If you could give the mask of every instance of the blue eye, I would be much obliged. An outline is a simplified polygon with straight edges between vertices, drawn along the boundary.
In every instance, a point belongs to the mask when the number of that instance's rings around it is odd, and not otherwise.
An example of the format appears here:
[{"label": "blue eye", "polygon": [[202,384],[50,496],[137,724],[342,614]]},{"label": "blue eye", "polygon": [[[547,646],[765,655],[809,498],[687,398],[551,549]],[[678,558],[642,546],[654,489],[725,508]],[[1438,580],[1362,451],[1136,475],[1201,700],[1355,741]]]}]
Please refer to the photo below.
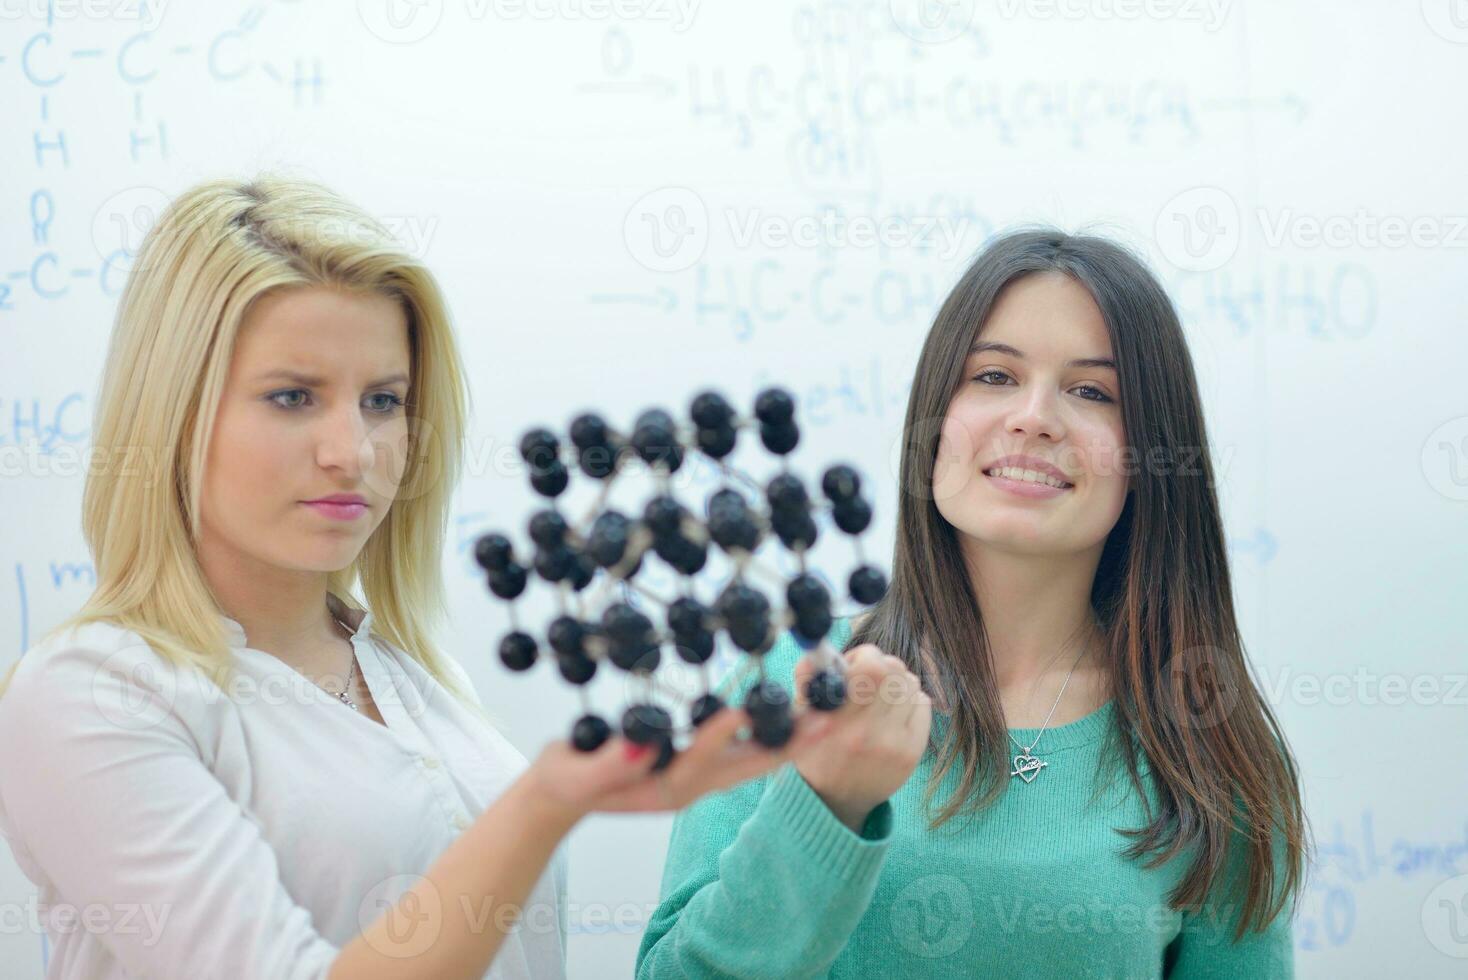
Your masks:
[{"label": "blue eye", "polygon": [[273,393],[266,398],[281,408],[291,408],[296,407],[293,405],[283,405],[277,400],[283,396],[298,394],[304,394],[303,389],[293,389],[291,390]]},{"label": "blue eye", "polygon": [[404,400],[392,393],[388,392],[380,392],[371,397],[384,397],[388,399],[388,404],[380,410],[385,413],[389,413],[404,405]]},{"label": "blue eye", "polygon": [[[266,396],[268,401],[285,410],[291,410],[299,407],[300,403],[284,404],[278,399],[293,395],[305,395],[307,390],[298,388],[279,391]],[[389,400],[386,406],[373,409],[380,414],[390,414],[394,412],[405,404],[404,400],[392,392],[379,392],[369,397],[378,398],[385,398]]]}]

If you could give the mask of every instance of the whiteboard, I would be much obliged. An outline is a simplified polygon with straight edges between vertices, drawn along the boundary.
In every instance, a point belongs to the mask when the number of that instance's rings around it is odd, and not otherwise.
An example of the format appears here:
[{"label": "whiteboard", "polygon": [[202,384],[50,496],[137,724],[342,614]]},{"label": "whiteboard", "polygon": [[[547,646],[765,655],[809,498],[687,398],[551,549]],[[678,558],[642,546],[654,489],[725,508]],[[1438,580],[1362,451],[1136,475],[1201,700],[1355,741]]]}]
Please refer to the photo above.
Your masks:
[{"label": "whiteboard", "polygon": [[[1456,0],[1270,4],[1223,0],[929,0],[719,4],[682,0],[373,0],[341,5],[18,1],[0,5],[0,266],[0,458],[5,468],[0,667],[85,599],[93,576],[79,530],[82,461],[108,328],[142,222],[167,198],[203,178],[278,168],[326,182],[386,221],[440,276],[454,311],[474,389],[474,440],[447,555],[455,620],[449,641],[515,745],[531,756],[575,714],[575,697],[548,671],[510,677],[491,655],[508,617],[482,587],[469,546],[487,528],[522,529],[535,500],[509,458],[523,429],[595,408],[624,423],[653,403],[681,413],[696,390],[716,386],[740,404],[777,381],[796,392],[807,435],[792,464],[808,476],[838,457],[866,473],[877,508],[873,554],[890,555],[897,439],[915,355],[938,304],[972,254],[997,230],[1037,220],[1107,234],[1143,251],[1180,307],[1204,392],[1243,630],[1254,665],[1299,754],[1321,858],[1295,928],[1301,977],[1462,976],[1468,951],[1468,798],[1462,555],[1468,554],[1468,420],[1460,368],[1468,351],[1461,120],[1449,110],[1468,85],[1468,16]],[[641,927],[655,905],[670,817],[593,817],[571,840],[571,975],[630,975]],[[7,851],[0,858],[0,956],[14,978],[41,977],[47,953],[30,887]]]}]

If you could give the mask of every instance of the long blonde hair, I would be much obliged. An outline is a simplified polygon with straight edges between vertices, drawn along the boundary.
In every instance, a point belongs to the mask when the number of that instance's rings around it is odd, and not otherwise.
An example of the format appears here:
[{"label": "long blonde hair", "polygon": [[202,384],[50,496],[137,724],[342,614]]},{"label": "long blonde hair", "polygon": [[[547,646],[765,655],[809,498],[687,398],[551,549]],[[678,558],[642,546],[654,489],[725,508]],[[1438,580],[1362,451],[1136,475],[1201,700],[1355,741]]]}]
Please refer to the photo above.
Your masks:
[{"label": "long blonde hair", "polygon": [[[96,588],[81,609],[46,634],[48,638],[85,623],[106,622],[134,632],[173,665],[194,665],[227,691],[235,668],[217,602],[197,560],[204,464],[240,327],[254,303],[269,292],[321,286],[390,296],[407,314],[412,366],[407,408],[409,453],[396,500],[350,567],[329,573],[327,589],[355,609],[364,601],[353,596],[359,583],[379,635],[412,657],[477,714],[488,717],[436,649],[432,637],[447,612],[440,557],[454,489],[463,460],[470,398],[442,292],[425,265],[406,251],[383,225],[317,182],[265,173],[249,181],[222,179],[197,184],[171,202],[144,239],[120,299],[92,424],[94,451],[85,481],[82,524],[96,571]],[[3,696],[15,667],[0,682]]]}]

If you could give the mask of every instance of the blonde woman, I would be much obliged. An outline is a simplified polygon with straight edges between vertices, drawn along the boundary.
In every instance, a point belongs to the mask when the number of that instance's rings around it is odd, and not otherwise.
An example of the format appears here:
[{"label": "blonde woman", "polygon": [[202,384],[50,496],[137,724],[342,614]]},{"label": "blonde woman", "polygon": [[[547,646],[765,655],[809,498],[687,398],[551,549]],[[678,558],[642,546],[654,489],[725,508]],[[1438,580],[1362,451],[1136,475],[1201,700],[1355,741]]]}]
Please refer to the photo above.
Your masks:
[{"label": "blonde woman", "polygon": [[152,228],[121,298],[93,426],[99,463],[86,477],[82,520],[98,583],[84,607],[21,657],[0,695],[0,827],[46,908],[71,908],[102,929],[49,919],[52,980],[117,978],[267,980],[563,976],[567,874],[560,841],[591,810],[663,810],[764,772],[819,735],[822,721],[804,717],[783,753],[735,739],[748,716],[727,709],[659,776],[652,757],[618,736],[586,755],[554,742],[530,765],[489,722],[463,668],[435,649],[430,633],[444,608],[440,550],[469,416],[467,390],[444,302],[432,276],[372,220],[321,186],[268,176],[248,183],[211,181],[183,193]]}]

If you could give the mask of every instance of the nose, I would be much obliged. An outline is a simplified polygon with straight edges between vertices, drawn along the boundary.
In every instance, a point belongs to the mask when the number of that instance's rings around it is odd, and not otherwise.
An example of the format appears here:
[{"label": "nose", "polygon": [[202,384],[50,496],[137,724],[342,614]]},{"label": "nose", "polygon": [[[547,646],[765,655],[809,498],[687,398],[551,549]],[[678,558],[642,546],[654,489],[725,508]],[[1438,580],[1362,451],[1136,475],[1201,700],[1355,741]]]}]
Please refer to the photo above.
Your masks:
[{"label": "nose", "polygon": [[1007,429],[1011,435],[1045,439],[1054,442],[1063,438],[1064,432],[1055,397],[1050,390],[1040,385],[1033,385],[1028,393],[1019,397],[1008,420]]},{"label": "nose", "polygon": [[369,436],[369,428],[358,405],[350,405],[342,409],[324,415],[317,441],[317,463],[325,469],[337,469],[350,478],[359,479],[363,473],[371,468],[375,451]]}]

